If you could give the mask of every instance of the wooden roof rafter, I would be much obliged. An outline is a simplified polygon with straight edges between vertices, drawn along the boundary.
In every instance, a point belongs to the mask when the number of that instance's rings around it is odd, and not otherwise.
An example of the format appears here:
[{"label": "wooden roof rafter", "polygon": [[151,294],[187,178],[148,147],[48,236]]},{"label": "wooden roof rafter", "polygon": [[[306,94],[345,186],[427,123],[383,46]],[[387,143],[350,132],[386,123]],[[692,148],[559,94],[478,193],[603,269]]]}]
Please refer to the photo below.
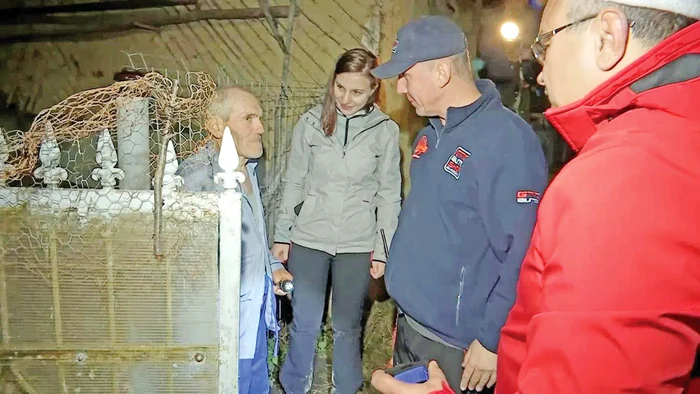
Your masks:
[{"label": "wooden roof rafter", "polygon": [[[114,6],[131,4],[134,0],[120,0],[107,2],[74,4],[46,7],[36,7],[17,12],[8,13],[4,11],[16,8],[5,8],[0,17],[0,44],[22,42],[75,39],[81,36],[103,33],[117,33],[135,29],[144,29],[156,31],[165,26],[208,20],[227,20],[264,19],[275,21],[276,18],[288,18],[292,9],[295,16],[300,12],[295,7],[285,6],[270,6],[265,3],[265,7],[203,10],[197,9],[175,15],[163,13],[161,9],[144,10],[146,4],[154,5],[167,3],[171,6],[196,4],[197,0],[138,0],[143,9],[134,11],[130,9],[114,8],[118,12],[106,14],[98,12],[88,6],[98,4]],[[57,9],[66,9],[68,6],[73,11],[69,13],[54,11]],[[44,13],[37,11],[48,8],[54,12]],[[85,7],[76,10],[75,6]],[[278,40],[282,45],[285,40]],[[104,6],[99,11],[105,11]]]}]

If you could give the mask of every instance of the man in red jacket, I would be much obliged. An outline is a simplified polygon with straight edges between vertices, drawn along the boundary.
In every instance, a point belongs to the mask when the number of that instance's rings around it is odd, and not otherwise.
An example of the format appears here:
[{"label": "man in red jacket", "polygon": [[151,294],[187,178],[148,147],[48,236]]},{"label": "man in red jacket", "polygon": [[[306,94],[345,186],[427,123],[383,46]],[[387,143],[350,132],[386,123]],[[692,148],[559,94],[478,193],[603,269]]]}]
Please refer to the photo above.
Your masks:
[{"label": "man in red jacket", "polygon": [[[496,391],[501,394],[560,393],[699,393],[700,389],[690,383],[700,342],[700,22],[700,0],[551,0],[547,3],[533,52],[544,67],[538,81],[546,86],[553,108],[545,114],[578,154],[550,184],[542,199],[530,248],[522,266],[516,302],[502,331],[499,348]],[[426,385],[403,386],[381,373],[376,373],[372,382],[381,392],[424,393],[440,390],[439,376],[436,372]]]}]

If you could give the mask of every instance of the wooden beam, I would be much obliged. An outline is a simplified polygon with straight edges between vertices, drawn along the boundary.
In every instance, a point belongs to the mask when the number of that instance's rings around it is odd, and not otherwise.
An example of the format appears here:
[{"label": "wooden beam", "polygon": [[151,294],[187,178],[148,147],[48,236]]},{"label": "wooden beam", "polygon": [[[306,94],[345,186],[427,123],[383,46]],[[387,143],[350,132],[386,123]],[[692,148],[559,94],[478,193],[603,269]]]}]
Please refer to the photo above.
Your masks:
[{"label": "wooden beam", "polygon": [[[194,10],[177,15],[167,15],[162,10],[150,11],[140,11],[104,14],[49,15],[45,14],[33,15],[19,15],[11,19],[0,16],[0,24],[7,25],[39,24],[56,25],[75,25],[82,29],[84,25],[91,25],[96,28],[100,25],[130,25],[138,22],[154,26],[193,22],[203,20],[260,19],[266,17],[264,8],[238,8],[236,9]],[[275,6],[268,9],[272,18],[286,18],[290,6]]]},{"label": "wooden beam", "polygon": [[[63,39],[89,34],[122,32],[147,26],[151,29],[171,25],[188,23],[205,20],[227,20],[260,19],[265,18],[265,11],[260,8],[243,8],[241,9],[191,11],[180,15],[169,15],[162,12],[134,13],[126,13],[114,15],[103,15],[99,17],[82,15],[54,16],[42,16],[44,24],[33,24],[6,26],[0,30],[0,44],[19,42],[41,41]],[[288,17],[290,6],[275,6],[270,8],[270,12],[275,18]],[[298,15],[298,8],[294,15]]]},{"label": "wooden beam", "polygon": [[0,9],[3,13],[2,17],[9,16],[32,14],[67,13],[97,11],[120,10],[127,10],[141,8],[162,7],[182,5],[196,5],[198,0],[119,0],[72,4],[63,4],[44,6],[27,7],[22,0],[5,0],[0,3]]},{"label": "wooden beam", "polygon": [[285,54],[289,53],[288,49],[285,45],[284,39],[281,35],[279,31],[279,25],[276,20],[272,15],[270,11],[270,6],[268,0],[259,0],[259,5],[263,10],[265,14],[265,18],[270,26],[271,32],[274,38],[275,38],[283,52]]}]

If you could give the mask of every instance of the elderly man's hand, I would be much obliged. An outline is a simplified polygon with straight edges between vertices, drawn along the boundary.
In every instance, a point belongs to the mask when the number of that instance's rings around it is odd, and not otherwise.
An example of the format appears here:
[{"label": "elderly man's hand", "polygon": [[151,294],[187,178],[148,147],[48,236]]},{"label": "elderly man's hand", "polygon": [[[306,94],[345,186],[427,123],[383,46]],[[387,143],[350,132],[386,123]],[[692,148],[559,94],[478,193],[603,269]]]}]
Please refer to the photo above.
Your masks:
[{"label": "elderly man's hand", "polygon": [[283,291],[279,287],[279,283],[284,280],[288,280],[293,281],[293,277],[291,273],[289,273],[286,269],[282,268],[272,272],[272,277],[274,285],[274,290],[275,294],[282,296],[288,295]]},{"label": "elderly man's hand", "polygon": [[424,383],[418,384],[413,384],[402,382],[381,370],[375,371],[372,375],[371,383],[374,388],[381,393],[386,394],[456,394],[451,390],[446,381],[446,377],[435,361],[429,362],[429,380]]},{"label": "elderly man's hand", "polygon": [[461,390],[474,390],[481,392],[485,387],[492,388],[496,381],[496,375],[497,355],[486,349],[476,338],[470,345],[468,350],[466,351],[462,365],[464,369],[460,385]]}]

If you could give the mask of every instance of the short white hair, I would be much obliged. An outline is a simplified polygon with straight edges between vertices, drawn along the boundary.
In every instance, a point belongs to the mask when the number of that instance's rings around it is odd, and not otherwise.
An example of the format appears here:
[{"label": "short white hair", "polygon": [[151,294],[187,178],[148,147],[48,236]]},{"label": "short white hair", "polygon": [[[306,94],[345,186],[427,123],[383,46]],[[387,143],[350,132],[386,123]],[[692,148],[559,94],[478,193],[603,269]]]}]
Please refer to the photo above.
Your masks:
[{"label": "short white hair", "polygon": [[253,94],[250,90],[244,87],[236,85],[231,86],[217,87],[214,92],[212,99],[209,106],[209,112],[215,116],[226,122],[230,119],[233,113],[235,102],[234,98],[236,94],[243,93]]},{"label": "short white hair", "polygon": [[[635,22],[634,28],[632,30],[632,36],[641,41],[644,46],[651,48],[676,32],[681,30],[698,21],[690,17],[656,9],[648,8],[637,6],[620,4],[616,1],[598,0],[568,0],[569,12],[569,17],[571,21],[575,21],[595,15],[603,9],[608,7],[617,9],[624,13],[628,19]],[[580,29],[581,24],[572,26],[572,30]]]}]

